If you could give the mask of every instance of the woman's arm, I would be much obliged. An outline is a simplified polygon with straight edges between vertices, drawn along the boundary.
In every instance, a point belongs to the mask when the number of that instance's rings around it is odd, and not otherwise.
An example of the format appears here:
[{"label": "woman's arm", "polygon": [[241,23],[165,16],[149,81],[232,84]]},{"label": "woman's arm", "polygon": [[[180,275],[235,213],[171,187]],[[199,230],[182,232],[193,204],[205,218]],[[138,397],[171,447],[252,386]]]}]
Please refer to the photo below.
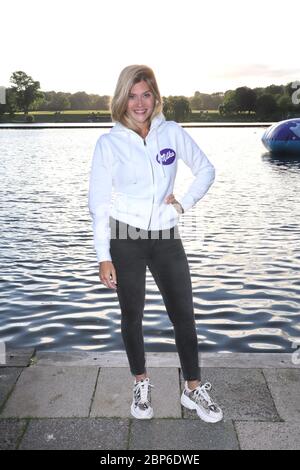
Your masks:
[{"label": "woman's arm", "polygon": [[179,157],[190,167],[195,178],[184,196],[178,200],[185,212],[193,206],[205,195],[215,179],[215,168],[202,150],[192,138],[182,127],[178,125],[180,136],[180,148]]},{"label": "woman's arm", "polygon": [[107,261],[111,261],[110,248],[110,235],[109,218],[112,189],[112,172],[111,157],[109,149],[105,139],[105,135],[102,135],[98,140],[95,147],[93,155],[90,176],[88,202],[89,211],[93,221],[93,235],[95,248],[98,262]]}]

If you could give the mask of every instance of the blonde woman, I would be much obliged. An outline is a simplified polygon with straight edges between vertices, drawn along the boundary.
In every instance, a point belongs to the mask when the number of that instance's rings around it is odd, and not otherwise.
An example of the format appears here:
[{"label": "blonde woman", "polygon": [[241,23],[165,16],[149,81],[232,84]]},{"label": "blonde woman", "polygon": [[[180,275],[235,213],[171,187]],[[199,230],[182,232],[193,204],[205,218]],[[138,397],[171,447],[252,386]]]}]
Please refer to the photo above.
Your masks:
[{"label": "blonde woman", "polygon": [[[174,328],[175,340],[185,384],[181,399],[182,406],[196,410],[199,417],[208,422],[216,422],[222,420],[222,411],[207,393],[211,387],[210,383],[201,384],[190,272],[187,259],[177,226],[180,215],[187,211],[205,195],[215,178],[215,170],[208,158],[186,131],[174,121],[166,121],[162,111],[162,101],[154,73],[150,67],[143,65],[130,65],[121,71],[111,103],[111,115],[115,125],[111,130],[98,138],[94,151],[90,177],[89,208],[93,221],[94,244],[99,265],[99,278],[107,288],[116,290],[121,310],[121,332],[131,371],[134,378],[131,414],[138,419],[152,419],[151,389],[152,385],[146,369],[142,323],[145,298],[146,267],[148,266],[164,300],[167,312]],[[175,198],[173,191],[178,159],[182,159],[191,169],[195,179],[181,200]]]}]

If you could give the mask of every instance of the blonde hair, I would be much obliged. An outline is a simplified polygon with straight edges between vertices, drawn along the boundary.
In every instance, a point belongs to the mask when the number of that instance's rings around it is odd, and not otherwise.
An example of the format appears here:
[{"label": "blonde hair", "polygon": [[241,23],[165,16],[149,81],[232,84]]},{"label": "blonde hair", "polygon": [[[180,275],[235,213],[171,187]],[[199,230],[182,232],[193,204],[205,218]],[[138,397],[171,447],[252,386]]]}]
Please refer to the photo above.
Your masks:
[{"label": "blonde hair", "polygon": [[153,70],[149,67],[145,65],[131,65],[124,68],[121,72],[118,79],[115,91],[110,104],[112,120],[120,122],[127,127],[135,131],[139,130],[126,112],[129,94],[132,87],[137,83],[144,81],[147,83],[154,96],[155,102],[153,111],[150,117],[150,123],[156,115],[162,112],[162,100]]}]

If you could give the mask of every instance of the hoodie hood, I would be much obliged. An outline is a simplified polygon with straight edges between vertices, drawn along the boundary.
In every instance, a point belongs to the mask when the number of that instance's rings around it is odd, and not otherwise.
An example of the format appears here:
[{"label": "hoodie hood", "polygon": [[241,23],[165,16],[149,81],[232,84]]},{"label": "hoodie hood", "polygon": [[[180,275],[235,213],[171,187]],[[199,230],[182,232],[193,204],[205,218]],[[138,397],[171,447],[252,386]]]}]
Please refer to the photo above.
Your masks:
[{"label": "hoodie hood", "polygon": [[[147,139],[150,134],[154,134],[155,144],[156,144],[157,152],[158,159],[160,163],[160,167],[162,175],[165,179],[166,176],[164,166],[162,162],[162,156],[160,152],[160,147],[158,133],[158,129],[166,120],[164,114],[160,113],[152,119],[149,131],[145,139],[144,139],[136,132],[123,125],[122,123],[118,122],[113,127],[110,132],[113,133],[124,132],[124,135],[127,135],[128,153],[130,157],[130,161],[133,162],[132,153],[133,155],[133,150],[132,139],[137,136],[143,140]],[[137,183],[137,177],[134,165],[133,164],[134,183]]]}]

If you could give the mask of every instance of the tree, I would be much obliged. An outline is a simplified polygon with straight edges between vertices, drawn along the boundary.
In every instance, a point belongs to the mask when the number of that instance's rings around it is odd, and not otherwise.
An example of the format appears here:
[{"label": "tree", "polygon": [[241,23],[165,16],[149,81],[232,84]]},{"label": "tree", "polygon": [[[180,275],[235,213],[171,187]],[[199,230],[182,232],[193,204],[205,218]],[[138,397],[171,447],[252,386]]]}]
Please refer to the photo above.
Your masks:
[{"label": "tree", "polygon": [[233,90],[228,90],[225,92],[224,101],[221,110],[222,114],[226,115],[234,113],[238,111],[238,106],[236,100],[235,91]]},{"label": "tree", "polygon": [[256,113],[259,117],[263,118],[267,118],[278,110],[278,106],[276,101],[274,97],[270,94],[263,94],[257,99],[256,106]]},{"label": "tree", "polygon": [[190,98],[190,105],[192,109],[199,110],[203,109],[203,104],[201,94],[199,91],[196,91],[194,94],[194,96]]},{"label": "tree", "polygon": [[109,110],[110,106],[110,97],[107,95],[101,96],[94,94],[90,94],[90,109],[97,110]]},{"label": "tree", "polygon": [[13,84],[12,88],[15,94],[17,107],[21,110],[27,115],[30,106],[34,101],[42,96],[41,92],[39,91],[40,87],[40,83],[38,81],[34,81],[31,76],[22,71],[16,71],[11,75],[10,82]]},{"label": "tree", "polygon": [[182,122],[186,120],[189,116],[191,111],[189,102],[187,98],[183,96],[178,96],[180,97],[175,97],[174,108],[174,116],[176,121],[178,122]]},{"label": "tree", "polygon": [[279,108],[282,113],[283,116],[281,117],[285,118],[287,115],[291,107],[291,100],[289,96],[285,94],[280,97],[277,102]]},{"label": "tree", "polygon": [[90,96],[85,92],[76,92],[70,96],[71,109],[74,110],[86,110],[90,109]]},{"label": "tree", "polygon": [[189,101],[186,97],[182,96],[170,96],[167,98],[163,97],[163,112],[168,119],[173,119],[178,122],[182,122],[186,120],[189,116],[191,111]]},{"label": "tree", "polygon": [[285,87],[282,85],[277,85],[271,84],[273,85],[268,86],[264,89],[264,93],[274,95],[283,95],[285,91]]},{"label": "tree", "polygon": [[58,111],[70,109],[71,105],[69,98],[67,97],[65,93],[61,92],[57,92],[52,98],[51,102],[49,104],[49,109],[51,110]]},{"label": "tree", "polygon": [[257,96],[256,98],[256,94],[251,88],[245,87],[240,87],[235,90],[235,101],[237,105],[237,110],[241,112],[246,112],[247,110],[250,115],[250,111],[255,111],[255,107]]}]

